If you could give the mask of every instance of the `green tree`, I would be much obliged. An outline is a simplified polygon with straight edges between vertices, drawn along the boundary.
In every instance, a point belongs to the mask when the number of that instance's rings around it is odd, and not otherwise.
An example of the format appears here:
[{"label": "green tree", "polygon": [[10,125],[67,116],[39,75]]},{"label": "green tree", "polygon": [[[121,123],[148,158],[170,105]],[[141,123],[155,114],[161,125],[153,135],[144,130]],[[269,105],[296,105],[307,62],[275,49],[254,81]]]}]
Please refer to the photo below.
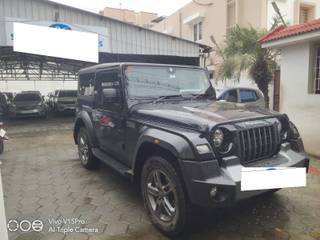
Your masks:
[{"label": "green tree", "polygon": [[262,48],[259,39],[266,34],[266,31],[256,29],[252,27],[244,28],[237,26],[230,31],[226,38],[225,47],[221,49],[217,45],[217,53],[221,56],[221,60],[217,67],[217,76],[218,80],[234,79],[240,81],[241,73],[245,71],[250,75],[264,95],[266,102],[266,107],[269,107],[269,99],[268,86],[272,79],[273,73],[277,66],[276,62],[277,52],[269,49]]}]

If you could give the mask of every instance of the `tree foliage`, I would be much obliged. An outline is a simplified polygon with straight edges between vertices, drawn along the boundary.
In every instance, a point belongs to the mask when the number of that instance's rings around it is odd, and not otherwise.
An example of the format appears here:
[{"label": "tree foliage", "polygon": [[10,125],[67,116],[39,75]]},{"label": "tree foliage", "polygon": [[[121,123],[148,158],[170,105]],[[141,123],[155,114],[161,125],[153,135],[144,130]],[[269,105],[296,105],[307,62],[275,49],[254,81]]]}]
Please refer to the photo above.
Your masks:
[{"label": "tree foliage", "polygon": [[240,80],[241,74],[244,71],[248,72],[264,95],[266,100],[266,106],[269,106],[268,84],[272,81],[272,74],[276,67],[277,66],[276,61],[277,52],[268,49],[262,48],[259,42],[259,39],[266,34],[266,31],[256,29],[252,27],[244,28],[237,26],[230,31],[226,38],[225,47],[219,51],[222,60],[217,69],[217,78],[221,80],[231,79]]}]

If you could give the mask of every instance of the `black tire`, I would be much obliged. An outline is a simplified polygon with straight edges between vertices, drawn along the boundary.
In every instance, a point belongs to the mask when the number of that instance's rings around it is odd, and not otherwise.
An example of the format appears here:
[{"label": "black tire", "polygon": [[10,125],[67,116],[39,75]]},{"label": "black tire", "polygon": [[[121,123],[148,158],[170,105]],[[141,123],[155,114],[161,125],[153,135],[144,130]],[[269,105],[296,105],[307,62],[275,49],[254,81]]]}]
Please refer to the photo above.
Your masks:
[{"label": "black tire", "polygon": [[92,147],[87,129],[83,127],[82,126],[79,130],[77,135],[78,149],[79,158],[83,167],[90,170],[95,169],[97,168],[99,164],[99,160],[93,155],[92,151]]},{"label": "black tire", "polygon": [[271,197],[277,192],[282,189],[273,189],[271,190],[270,190],[264,193],[263,195],[267,197]]},{"label": "black tire", "polygon": [[[169,237],[173,237],[181,234],[184,230],[186,223],[187,225],[188,213],[187,215],[188,210],[186,194],[183,187],[182,182],[175,168],[165,159],[159,156],[152,156],[146,160],[145,164],[143,167],[141,178],[141,188],[142,196],[144,203],[145,207],[153,225],[161,232],[165,235]],[[153,201],[153,196],[151,196],[148,190],[150,183],[150,176],[158,172],[163,175],[162,180],[164,183],[166,178],[171,181],[171,185],[174,189],[175,192],[169,193],[172,194],[171,199],[176,198],[173,202],[174,202],[174,207],[175,211],[169,213],[174,213],[172,219],[168,220],[169,219],[164,220],[164,216],[170,208],[167,207],[167,211],[165,206],[168,201],[163,200],[161,209],[165,212],[161,219],[161,214],[159,215],[155,209],[159,209],[161,207],[154,207],[154,205],[158,206],[157,200]],[[167,199],[171,196],[168,195]],[[155,199],[160,197],[154,197]],[[169,205],[172,207],[173,205]]]}]

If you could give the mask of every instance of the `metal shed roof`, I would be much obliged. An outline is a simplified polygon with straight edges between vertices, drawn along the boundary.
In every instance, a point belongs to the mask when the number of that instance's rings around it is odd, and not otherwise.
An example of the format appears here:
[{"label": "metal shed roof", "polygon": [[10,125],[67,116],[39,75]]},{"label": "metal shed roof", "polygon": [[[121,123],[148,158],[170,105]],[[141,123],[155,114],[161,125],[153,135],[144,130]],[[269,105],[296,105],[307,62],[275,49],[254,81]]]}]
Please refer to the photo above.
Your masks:
[{"label": "metal shed roof", "polygon": [[8,25],[15,21],[19,21],[32,24],[40,22],[60,22],[70,24],[80,28],[84,26],[90,28],[83,31],[90,31],[95,32],[95,28],[100,28],[105,29],[105,35],[101,34],[105,38],[108,45],[108,53],[129,54],[165,55],[188,57],[198,57],[200,49],[204,50],[210,47],[184,39],[178,38],[162,33],[147,29],[128,23],[127,23],[87,11],[47,0],[0,0],[0,46],[5,46],[8,36]]}]

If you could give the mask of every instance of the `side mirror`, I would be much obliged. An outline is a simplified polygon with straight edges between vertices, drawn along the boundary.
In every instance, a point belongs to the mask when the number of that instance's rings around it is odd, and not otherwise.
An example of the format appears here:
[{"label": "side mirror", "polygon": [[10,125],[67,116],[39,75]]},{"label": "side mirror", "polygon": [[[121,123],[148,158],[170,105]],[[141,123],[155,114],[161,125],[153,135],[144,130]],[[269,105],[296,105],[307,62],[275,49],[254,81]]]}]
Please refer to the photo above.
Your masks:
[{"label": "side mirror", "polygon": [[107,89],[103,89],[102,93],[104,101],[109,102],[116,102],[118,97],[118,90],[115,88],[105,88]]}]

